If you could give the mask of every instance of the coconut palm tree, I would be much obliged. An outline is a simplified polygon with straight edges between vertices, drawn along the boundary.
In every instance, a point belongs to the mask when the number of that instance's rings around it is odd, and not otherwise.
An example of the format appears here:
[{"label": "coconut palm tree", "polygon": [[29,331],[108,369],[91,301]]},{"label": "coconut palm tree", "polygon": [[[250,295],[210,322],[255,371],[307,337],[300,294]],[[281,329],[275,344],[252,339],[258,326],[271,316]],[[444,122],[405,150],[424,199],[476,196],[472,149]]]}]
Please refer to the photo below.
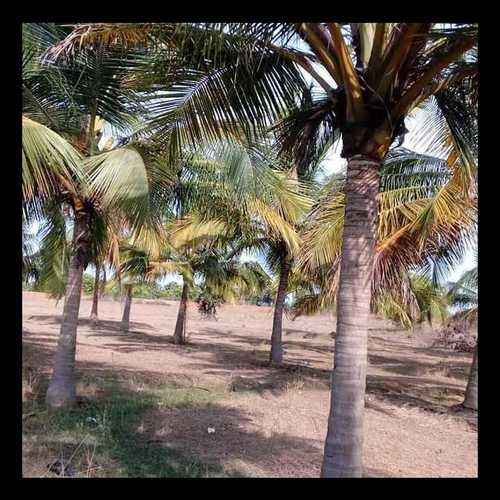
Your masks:
[{"label": "coconut palm tree", "polygon": [[[140,148],[129,145],[98,154],[97,145],[96,123],[98,116],[115,125],[120,124],[120,116],[127,109],[126,96],[119,90],[124,74],[122,68],[110,54],[80,54],[78,60],[66,67],[50,68],[51,77],[58,78],[58,86],[44,86],[45,70],[37,72],[27,65],[27,80],[30,86],[28,96],[24,99],[23,134],[23,170],[24,206],[28,221],[35,219],[44,224],[50,224],[51,211],[46,208],[55,204],[71,213],[72,238],[61,329],[54,362],[54,368],[46,399],[50,409],[72,406],[75,401],[74,369],[78,318],[83,271],[91,259],[92,245],[105,242],[107,220],[112,206],[133,229],[146,220],[150,207],[149,191],[153,168],[146,168],[147,160],[139,153]],[[61,34],[56,28],[49,27],[41,33],[36,26],[25,39],[28,48],[40,51],[48,36],[50,43]],[[61,134],[31,119],[42,111],[47,119]],[[74,173],[68,183],[66,173],[71,160]],[[53,104],[56,111],[51,115],[51,109],[43,103],[47,100]],[[70,146],[59,134],[67,135],[75,147]],[[54,181],[50,183],[36,182],[47,178]],[[64,129],[65,119],[69,114],[68,128]],[[74,124],[80,125],[76,136]],[[59,171],[53,167],[58,164]]]},{"label": "coconut palm tree", "polygon": [[[134,273],[126,273],[127,260],[122,260],[121,269],[119,275],[119,284],[122,290],[122,294],[124,298],[124,305],[121,322],[121,329],[125,332],[129,332],[130,322],[130,316],[133,297],[134,287],[144,284],[145,280],[145,276],[139,276]],[[126,259],[123,256],[122,259]]]},{"label": "coconut palm tree", "polygon": [[[335,351],[331,407],[322,471],[323,477],[362,476],[362,455],[364,400],[366,377],[368,320],[371,300],[370,285],[375,262],[376,220],[381,165],[392,143],[405,135],[405,117],[419,104],[449,89],[474,87],[477,74],[476,55],[477,25],[439,25],[428,23],[253,23],[214,25],[80,25],[52,51],[57,54],[68,54],[78,46],[102,43],[108,46],[115,44],[130,46],[153,44],[159,45],[160,60],[176,61],[189,71],[174,71],[172,91],[179,99],[160,103],[154,126],[179,142],[219,135],[233,129],[234,116],[241,122],[266,125],[266,119],[276,111],[276,96],[284,94],[270,76],[277,67],[283,82],[297,82],[297,68],[307,72],[323,90],[326,98],[323,113],[330,116],[342,139],[342,156],[347,159],[346,200],[337,306],[337,342]],[[255,56],[258,52],[265,63],[255,72]],[[172,127],[172,114],[179,118]],[[247,68],[246,80],[239,79]],[[230,66],[232,81],[226,77]],[[445,110],[445,100],[437,103]]]},{"label": "coconut palm tree", "polygon": [[[182,345],[187,341],[185,337],[188,299],[193,288],[195,276],[199,279],[203,297],[221,301],[232,302],[242,295],[261,292],[268,284],[269,277],[257,263],[239,263],[239,256],[227,243],[223,238],[218,241],[204,237],[197,237],[189,242],[184,242],[181,246],[174,248],[167,244],[168,251],[163,250],[160,255],[153,256],[137,247],[127,247],[127,257],[123,259],[121,275],[126,277],[126,293],[131,296],[132,286],[138,282],[156,280],[172,273],[181,274],[183,281],[182,292],[173,337],[174,343]],[[131,301],[127,299],[124,312],[124,321],[128,321],[128,314],[127,305]]]},{"label": "coconut palm tree", "polygon": [[[74,358],[76,343],[76,332],[81,294],[82,274],[90,259],[92,241],[105,241],[105,211],[99,212],[99,205],[109,208],[112,204],[104,198],[96,196],[96,193],[106,194],[91,184],[94,189],[90,191],[83,191],[80,187],[78,191],[62,193],[63,201],[71,206],[73,213],[73,235],[71,247],[71,254],[65,290],[65,299],[60,337],[55,360],[53,376],[47,397],[47,402],[50,407],[63,407],[73,404],[75,398],[73,373],[74,369]],[[110,159],[109,155],[106,159],[99,158],[99,170],[101,181],[105,174],[114,180],[112,186],[114,199],[119,202],[114,206],[116,210],[122,210],[125,217],[136,214],[126,207],[125,201],[130,194],[130,185],[131,179],[120,182],[116,177],[116,171],[106,160]],[[141,196],[147,196],[149,191],[148,178],[144,164],[140,156],[136,152],[133,158],[136,164],[129,162],[128,152],[117,151],[117,157],[122,165],[129,166],[136,174],[134,181],[142,180]],[[133,217],[129,219],[129,224],[137,224],[138,219]],[[137,202],[137,196],[132,196],[131,201]],[[49,216],[51,212],[45,211],[44,215]],[[118,200],[115,194],[119,194]],[[55,254],[51,253],[52,259]],[[90,159],[95,160],[96,156]]]},{"label": "coconut palm tree", "polygon": [[[448,312],[449,300],[445,287],[436,283],[424,273],[409,272],[407,278],[408,288],[404,290],[396,290],[392,289],[379,293],[376,298],[372,301],[372,308],[373,312],[398,323],[405,328],[411,328],[415,325],[425,321],[431,324],[437,319],[442,323],[448,318]],[[405,292],[408,296],[408,298],[403,297]]]},{"label": "coconut palm tree", "polygon": [[[292,108],[284,118],[273,127],[279,146],[279,153],[281,157],[289,158],[289,162],[283,162],[291,176],[298,181],[299,189],[303,189],[311,196],[317,186],[315,182],[315,175],[318,171],[325,154],[334,139],[334,132],[328,119],[320,126],[316,123],[309,123],[304,128],[302,120],[305,115],[307,121],[311,119],[311,109],[316,109],[324,104],[323,99],[316,99],[311,87],[302,93],[300,103]],[[294,255],[283,241],[270,242],[267,255],[268,265],[279,275],[279,279],[276,294],[271,340],[270,363],[274,366],[280,366],[283,361],[282,325],[285,299],[290,286],[290,279],[293,273]],[[293,220],[294,225],[300,234],[302,220]]]}]

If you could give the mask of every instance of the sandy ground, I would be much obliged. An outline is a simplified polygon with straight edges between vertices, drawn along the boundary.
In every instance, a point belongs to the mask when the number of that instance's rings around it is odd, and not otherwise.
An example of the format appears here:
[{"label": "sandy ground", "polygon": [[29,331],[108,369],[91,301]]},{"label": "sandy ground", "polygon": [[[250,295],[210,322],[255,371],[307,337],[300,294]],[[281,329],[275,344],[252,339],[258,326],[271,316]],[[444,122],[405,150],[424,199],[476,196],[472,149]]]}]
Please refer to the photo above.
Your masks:
[{"label": "sandy ground", "polygon": [[[94,328],[89,325],[90,299],[82,299],[77,354],[77,370],[97,377],[99,370],[111,370],[140,379],[176,380],[206,387],[224,385],[236,389],[210,408],[164,410],[144,421],[144,425],[155,439],[192,455],[258,477],[319,477],[330,398],[329,388],[334,342],[331,334],[336,325],[329,315],[320,315],[284,321],[285,367],[278,370],[267,367],[272,308],[243,305],[225,305],[220,309],[217,320],[201,319],[194,304],[190,304],[187,328],[188,346],[175,346],[171,342],[178,302],[133,301],[131,315],[131,330],[127,335],[119,331],[122,303],[103,299],[99,305],[100,324]],[[364,445],[365,477],[477,477],[477,430],[475,418],[453,411],[453,406],[462,401],[471,356],[431,347],[435,335],[429,330],[406,332],[400,331],[382,321],[374,320],[370,331]],[[49,372],[59,329],[62,306],[43,294],[23,292],[23,353],[26,361],[38,370]],[[207,427],[214,427],[215,433],[207,434]],[[252,387],[244,392],[240,387]]]}]

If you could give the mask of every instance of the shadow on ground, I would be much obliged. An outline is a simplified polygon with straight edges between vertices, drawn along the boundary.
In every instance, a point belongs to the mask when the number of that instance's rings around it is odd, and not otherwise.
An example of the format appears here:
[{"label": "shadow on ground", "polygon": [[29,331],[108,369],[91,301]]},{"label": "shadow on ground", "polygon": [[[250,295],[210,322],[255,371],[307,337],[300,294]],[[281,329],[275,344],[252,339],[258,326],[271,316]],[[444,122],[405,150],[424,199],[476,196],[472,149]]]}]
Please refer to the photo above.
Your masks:
[{"label": "shadow on ground", "polygon": [[[274,369],[269,366],[269,340],[236,334],[229,330],[225,333],[210,327],[206,327],[197,332],[197,337],[202,337],[203,341],[190,341],[184,346],[173,345],[171,334],[163,335],[140,330],[153,330],[150,325],[143,323],[132,323],[130,332],[122,333],[120,322],[100,320],[94,335],[113,338],[113,342],[101,342],[99,348],[125,353],[172,350],[185,358],[185,366],[200,374],[221,376],[231,382],[232,374],[237,372],[247,380],[234,385],[233,391],[248,390],[263,394],[268,392],[277,396],[293,384],[301,384],[305,387],[328,390],[330,386],[331,369],[316,367],[318,359],[333,359],[333,340],[327,344],[308,341],[286,340],[284,344],[286,361],[282,368]],[[369,363],[374,368],[367,378],[367,392],[399,406],[412,406],[442,412],[447,411],[463,397],[464,386],[470,366],[462,354],[426,347],[412,347],[402,338],[387,338],[371,335]],[[27,334],[26,343],[38,343],[46,358],[51,358],[53,354],[44,347],[50,344],[54,349],[54,341],[47,338],[31,338]],[[34,316],[30,318],[57,323],[61,321],[61,316]],[[308,334],[305,330],[286,329],[291,333]],[[80,324],[91,324],[89,319],[80,319]],[[392,356],[382,355],[390,350]],[[123,371],[137,372],[123,367]]]},{"label": "shadow on ground", "polygon": [[[238,409],[222,405],[220,400],[227,395],[216,390],[197,388],[181,375],[155,381],[149,372],[126,373],[121,370],[108,370],[95,363],[79,363],[78,375],[79,399],[77,408],[67,413],[47,414],[43,401],[48,382],[46,373],[39,376],[35,395],[23,404],[23,414],[30,416],[23,424],[23,469],[26,475],[54,475],[47,472],[47,464],[55,459],[69,461],[78,476],[89,476],[108,477],[239,477],[265,470],[278,475],[296,475],[305,470],[300,461],[302,455],[313,461],[320,460],[320,449],[314,441],[283,434],[266,435],[251,423],[251,419]],[[28,344],[23,352],[26,371],[34,364],[34,358],[42,363],[48,359],[50,353],[40,345]],[[243,462],[250,466],[250,472],[233,465]],[[299,456],[298,461],[289,457]],[[141,386],[141,381],[148,385]]]},{"label": "shadow on ground", "polygon": [[[171,335],[160,335],[140,331],[120,332],[120,322],[101,321],[94,335],[113,338],[113,343],[104,342],[98,347],[126,353],[171,349],[185,357],[185,366],[200,374],[215,375],[227,379],[228,383],[232,383],[232,374],[237,371],[245,380],[236,381],[232,391],[254,391],[261,394],[268,393],[278,396],[292,384],[300,384],[304,387],[328,390],[330,386],[331,370],[313,366],[318,359],[307,355],[319,353],[330,357],[333,346],[300,341],[288,341],[284,343],[286,362],[281,369],[270,368],[268,358],[270,349],[264,339],[256,339],[230,333],[226,334],[212,328],[206,328],[197,335],[203,336],[204,342],[190,342],[184,346],[173,345]],[[461,354],[446,352],[449,361],[443,364],[443,353],[437,353],[431,348],[417,348],[406,345],[405,358],[384,356],[380,354],[389,342],[384,338],[369,356],[369,364],[378,370],[374,373],[367,373],[367,392],[399,406],[412,406],[442,412],[447,411],[462,398],[469,367]],[[46,349],[48,344],[54,349],[54,340],[42,337],[38,339],[27,334],[25,343],[39,343],[44,357],[51,359],[52,353]],[[147,324],[133,323],[134,328],[152,328]],[[40,316],[51,321],[60,321],[60,317]],[[438,362],[429,361],[434,353]],[[426,358],[416,357],[423,352]],[[79,320],[86,324],[90,320]],[[414,351],[415,358],[410,357]]]},{"label": "shadow on ground", "polygon": [[[97,330],[110,331],[122,331],[121,322],[119,321],[98,319],[97,322],[88,318],[83,318],[79,317],[78,326],[87,326]],[[33,321],[39,321],[48,324],[61,324],[62,320],[62,315],[33,315],[28,317],[28,320]],[[144,323],[130,322],[130,329],[146,329],[151,330],[155,329],[151,325]]]}]

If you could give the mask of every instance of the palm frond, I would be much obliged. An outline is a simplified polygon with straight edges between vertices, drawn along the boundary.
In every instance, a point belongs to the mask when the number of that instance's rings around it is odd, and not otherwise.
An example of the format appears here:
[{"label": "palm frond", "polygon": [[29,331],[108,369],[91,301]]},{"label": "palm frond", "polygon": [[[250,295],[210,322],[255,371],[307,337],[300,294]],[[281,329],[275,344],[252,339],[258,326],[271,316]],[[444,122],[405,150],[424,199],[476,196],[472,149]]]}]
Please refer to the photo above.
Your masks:
[{"label": "palm frond", "polygon": [[43,125],[23,116],[22,121],[22,184],[23,200],[29,200],[37,196],[45,198],[65,188],[61,186],[61,180],[74,189],[77,184],[84,184],[85,180],[82,170],[80,155],[69,143],[56,133]]},{"label": "palm frond", "polygon": [[126,212],[128,218],[136,224],[145,220],[150,209],[149,198],[149,184],[146,166],[142,157],[133,147],[123,147],[84,159],[84,165],[89,177],[89,189],[88,196],[97,199],[102,207],[119,207]]}]

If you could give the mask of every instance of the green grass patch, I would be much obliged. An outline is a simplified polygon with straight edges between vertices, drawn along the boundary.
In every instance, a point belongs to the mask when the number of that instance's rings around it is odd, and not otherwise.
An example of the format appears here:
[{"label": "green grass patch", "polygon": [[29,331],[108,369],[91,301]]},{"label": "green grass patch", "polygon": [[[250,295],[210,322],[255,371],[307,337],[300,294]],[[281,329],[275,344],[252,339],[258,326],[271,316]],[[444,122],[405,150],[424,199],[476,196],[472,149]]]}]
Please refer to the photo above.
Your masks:
[{"label": "green grass patch", "polygon": [[23,415],[28,415],[23,422],[23,446],[25,465],[25,474],[55,476],[46,468],[53,460],[62,460],[65,464],[70,463],[75,477],[158,477],[163,478],[186,477],[239,477],[238,471],[229,471],[218,465],[202,463],[194,457],[187,457],[155,440],[150,433],[141,431],[141,426],[145,418],[154,421],[154,414],[165,409],[184,408],[209,405],[223,396],[223,389],[213,388],[208,391],[193,386],[181,387],[177,384],[141,385],[131,389],[130,384],[109,379],[91,383],[97,393],[83,399],[74,410],[48,413],[42,400],[46,390],[42,382],[36,388],[30,387],[29,396],[23,399]]}]

